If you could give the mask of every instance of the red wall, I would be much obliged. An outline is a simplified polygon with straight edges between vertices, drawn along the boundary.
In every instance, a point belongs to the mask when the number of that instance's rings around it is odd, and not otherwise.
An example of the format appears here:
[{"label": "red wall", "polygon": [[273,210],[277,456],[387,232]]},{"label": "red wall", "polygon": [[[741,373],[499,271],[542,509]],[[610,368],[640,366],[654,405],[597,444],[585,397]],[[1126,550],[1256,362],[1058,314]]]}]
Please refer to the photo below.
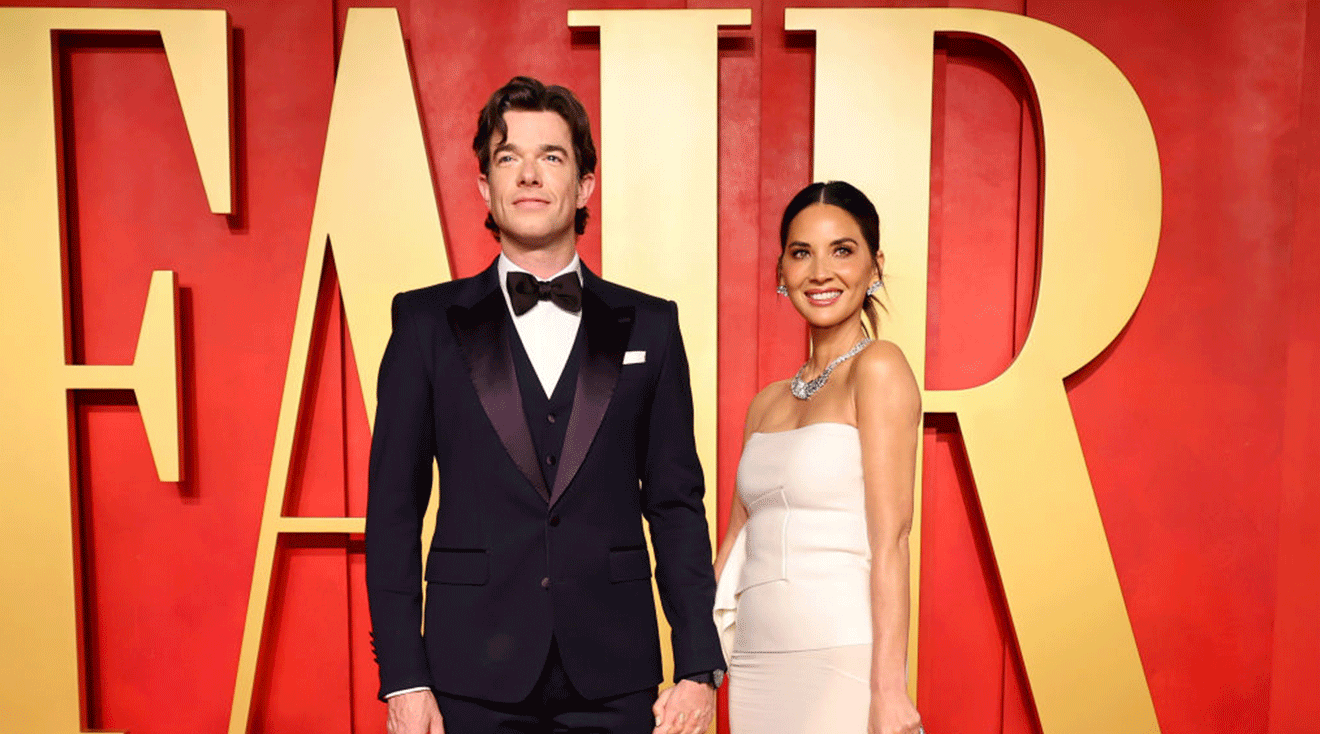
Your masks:
[{"label": "red wall", "polygon": [[[1150,288],[1129,326],[1110,349],[1066,383],[1161,726],[1166,734],[1316,732],[1320,598],[1313,581],[1320,570],[1320,417],[1320,198],[1320,18],[1320,2],[1304,0],[1035,0],[965,4],[1024,13],[1068,29],[1103,50],[1131,80],[1151,116],[1164,170],[1164,228]],[[76,399],[88,727],[155,733],[223,731],[227,725],[252,565],[346,5],[325,0],[220,0],[232,17],[237,131],[237,214],[209,215],[163,52],[154,39],[79,35],[60,38],[73,338],[76,358],[89,363],[129,363],[151,269],[175,269],[182,288],[186,480],[159,484],[131,396],[105,391]],[[1012,63],[987,43],[945,38],[936,47],[928,388],[963,388],[986,381],[1008,365],[1029,326],[1035,260],[1037,163],[1024,83]],[[783,3],[690,2],[694,6],[754,7],[752,28],[723,31],[720,54],[720,498],[731,493],[746,404],[760,386],[794,371],[806,353],[801,321],[772,291],[779,211],[811,171],[813,38],[783,32]],[[514,74],[527,73],[573,86],[598,121],[599,52],[594,40],[565,26],[568,7],[639,7],[642,3],[436,1],[364,3],[400,8],[455,275],[472,275],[494,256],[468,146],[476,113],[488,93]],[[920,706],[932,734],[1037,731],[955,423],[937,416],[927,420]],[[254,732],[383,732],[367,631],[360,538],[315,537],[287,543],[281,552],[256,697]],[[329,297],[318,334],[307,428],[299,439],[291,513],[360,515],[365,507],[366,421],[337,300]],[[580,247],[590,265],[599,265],[599,230],[590,228]],[[143,1],[71,5],[178,6]]]}]

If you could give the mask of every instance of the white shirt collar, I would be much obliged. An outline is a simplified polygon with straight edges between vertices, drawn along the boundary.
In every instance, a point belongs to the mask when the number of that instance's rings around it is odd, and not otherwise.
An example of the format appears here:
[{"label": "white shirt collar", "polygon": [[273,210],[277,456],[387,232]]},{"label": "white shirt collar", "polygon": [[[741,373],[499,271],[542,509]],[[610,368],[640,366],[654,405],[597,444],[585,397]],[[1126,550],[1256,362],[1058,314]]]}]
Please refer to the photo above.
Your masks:
[{"label": "white shirt collar", "polygon": [[[512,307],[507,288],[507,275],[511,272],[530,272],[512,261],[505,253],[501,252],[497,262],[497,274],[499,286],[511,314]],[[571,272],[576,273],[581,283],[580,256],[575,252],[573,257],[569,264],[546,280],[550,280],[561,275]]]}]

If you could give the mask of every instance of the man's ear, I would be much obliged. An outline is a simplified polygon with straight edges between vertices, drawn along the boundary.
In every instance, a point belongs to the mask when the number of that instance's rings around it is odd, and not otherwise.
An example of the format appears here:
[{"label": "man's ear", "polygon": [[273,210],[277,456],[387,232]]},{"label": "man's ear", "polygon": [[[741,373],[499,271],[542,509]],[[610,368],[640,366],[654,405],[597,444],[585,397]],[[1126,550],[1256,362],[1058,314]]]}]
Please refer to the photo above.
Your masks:
[{"label": "man's ear", "polygon": [[579,179],[576,208],[580,208],[585,207],[594,190],[596,181],[594,173],[588,172]]},{"label": "man's ear", "polygon": [[480,193],[488,208],[490,207],[490,187],[488,179],[485,174],[479,174],[477,181],[477,186]]}]

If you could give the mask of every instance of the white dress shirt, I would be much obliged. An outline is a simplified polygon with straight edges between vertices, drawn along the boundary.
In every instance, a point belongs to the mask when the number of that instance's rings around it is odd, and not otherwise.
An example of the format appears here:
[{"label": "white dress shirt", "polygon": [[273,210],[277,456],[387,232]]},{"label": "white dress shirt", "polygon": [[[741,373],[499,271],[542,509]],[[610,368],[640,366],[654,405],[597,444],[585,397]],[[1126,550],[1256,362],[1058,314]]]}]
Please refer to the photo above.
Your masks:
[{"label": "white dress shirt", "polygon": [[[507,275],[511,272],[528,272],[501,253],[496,267],[501,290],[523,346],[547,397],[552,394],[572,349],[581,320],[581,312],[571,314],[550,301],[540,301],[521,316],[514,315],[507,287]],[[575,273],[581,283],[580,260],[576,252],[571,262],[563,269],[545,280],[549,280],[570,272]]]},{"label": "white dress shirt", "polygon": [[[507,288],[507,273],[512,272],[529,272],[514,263],[502,252],[498,259],[497,272],[500,289],[520,339],[547,397],[552,394],[569,356],[579,328],[582,312],[570,313],[548,301],[540,301],[521,316],[514,314]],[[581,282],[580,260],[576,252],[570,264],[547,280],[571,272],[576,273]],[[425,687],[415,687],[385,694],[387,699],[407,693],[430,689]]]}]

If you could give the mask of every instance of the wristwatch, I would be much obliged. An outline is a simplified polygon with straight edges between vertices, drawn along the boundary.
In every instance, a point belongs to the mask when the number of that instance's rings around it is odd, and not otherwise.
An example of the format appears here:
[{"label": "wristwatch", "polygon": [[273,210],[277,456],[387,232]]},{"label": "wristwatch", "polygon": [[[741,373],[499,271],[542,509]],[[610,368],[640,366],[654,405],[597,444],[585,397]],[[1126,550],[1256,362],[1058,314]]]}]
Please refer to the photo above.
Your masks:
[{"label": "wristwatch", "polygon": [[726,671],[723,669],[716,669],[706,672],[694,674],[686,677],[685,679],[698,683],[709,685],[717,691],[724,681]]}]

